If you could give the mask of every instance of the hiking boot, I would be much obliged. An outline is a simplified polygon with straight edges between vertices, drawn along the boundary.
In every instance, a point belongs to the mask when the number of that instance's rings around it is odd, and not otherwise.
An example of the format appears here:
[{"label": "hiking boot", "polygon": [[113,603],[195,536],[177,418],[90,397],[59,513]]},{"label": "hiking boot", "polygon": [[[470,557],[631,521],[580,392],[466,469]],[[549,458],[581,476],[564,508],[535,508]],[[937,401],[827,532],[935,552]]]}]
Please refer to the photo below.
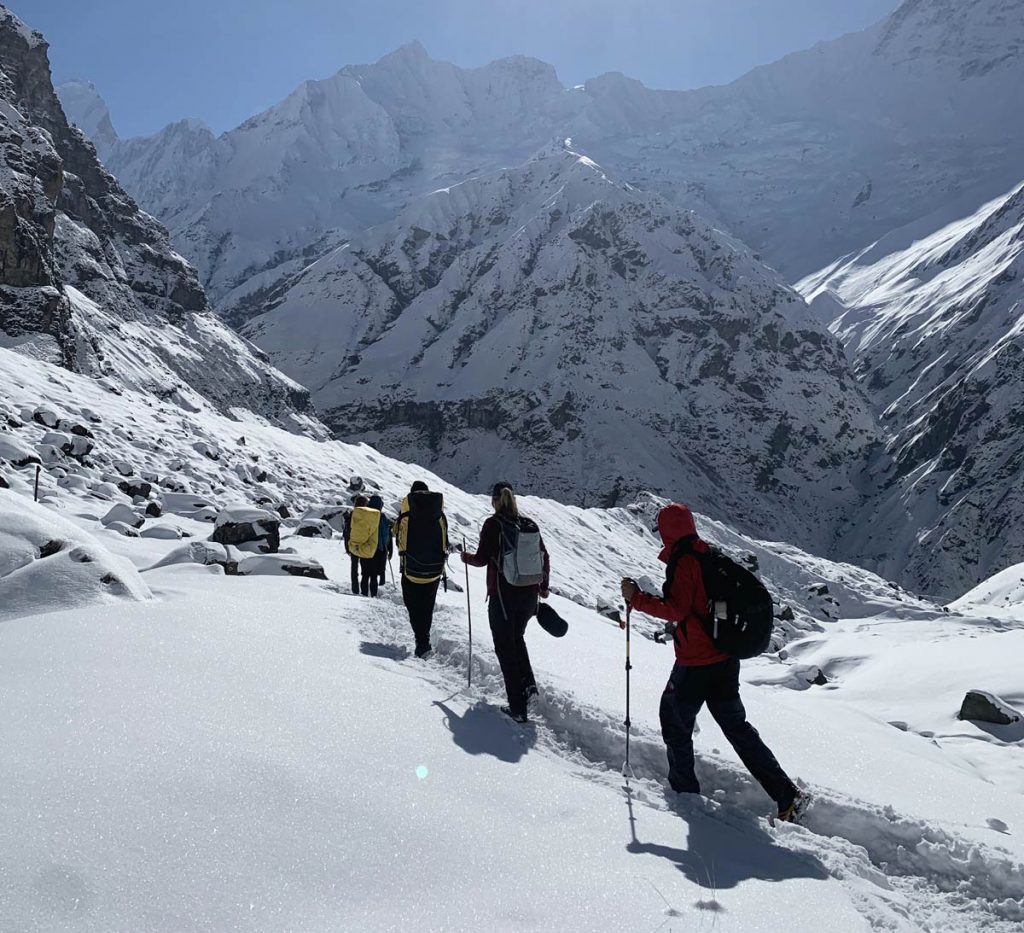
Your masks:
[{"label": "hiking boot", "polygon": [[788,822],[799,823],[807,808],[810,801],[807,795],[797,791],[793,799],[787,806],[779,806],[777,818],[778,822]]},{"label": "hiking boot", "polygon": [[416,649],[415,654],[416,658],[426,660],[434,654],[432,646],[429,645],[425,647]]},{"label": "hiking boot", "polygon": [[500,712],[512,719],[515,722],[523,724],[529,722],[528,714],[525,712],[519,713],[515,713],[507,706],[500,706]]}]

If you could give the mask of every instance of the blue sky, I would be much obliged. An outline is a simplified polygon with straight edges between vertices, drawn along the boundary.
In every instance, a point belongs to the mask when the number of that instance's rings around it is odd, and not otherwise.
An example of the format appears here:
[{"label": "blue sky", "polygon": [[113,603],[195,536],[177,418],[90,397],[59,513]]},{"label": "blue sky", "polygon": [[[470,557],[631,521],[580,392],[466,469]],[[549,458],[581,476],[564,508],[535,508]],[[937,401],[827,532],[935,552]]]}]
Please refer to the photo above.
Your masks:
[{"label": "blue sky", "polygon": [[529,54],[554,64],[564,84],[575,84],[607,71],[621,71],[654,87],[685,88],[731,80],[756,65],[878,21],[897,5],[897,0],[504,0],[95,0],[4,0],[6,6],[49,38],[55,81],[78,77],[93,81],[109,104],[115,125],[122,137],[149,133],[178,118],[199,117],[221,132],[284,97],[303,80],[327,76],[346,64],[373,61],[407,41],[419,38],[433,57],[472,67],[508,54]]}]

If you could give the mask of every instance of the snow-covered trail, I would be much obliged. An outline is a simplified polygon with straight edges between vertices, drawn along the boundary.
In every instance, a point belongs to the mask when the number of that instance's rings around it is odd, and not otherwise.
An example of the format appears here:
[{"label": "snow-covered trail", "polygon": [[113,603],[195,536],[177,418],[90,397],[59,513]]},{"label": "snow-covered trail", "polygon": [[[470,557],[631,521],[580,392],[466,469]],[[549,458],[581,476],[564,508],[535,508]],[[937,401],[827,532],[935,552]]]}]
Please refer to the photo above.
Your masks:
[{"label": "snow-covered trail", "polygon": [[[767,830],[767,800],[725,755],[712,752],[714,725],[699,736],[706,787],[724,790],[724,801],[667,801],[662,785],[663,753],[656,729],[656,700],[669,660],[665,649],[638,637],[634,642],[634,779],[629,799],[622,789],[622,637],[618,629],[564,600],[557,607],[570,617],[571,633],[560,642],[534,630],[529,639],[545,695],[536,727],[509,724],[495,709],[502,693],[482,607],[482,578],[474,576],[474,686],[465,688],[466,624],[460,594],[441,596],[436,625],[437,655],[426,664],[409,657],[405,614],[391,586],[377,602],[345,596],[337,584],[279,578],[227,578],[195,565],[179,565],[144,574],[159,601],[19,618],[0,626],[0,737],[7,752],[0,763],[0,809],[8,844],[0,855],[0,928],[18,930],[329,930],[630,929],[821,930],[1016,929],[1010,898],[1024,898],[1018,864],[932,824],[826,791],[808,829]],[[785,761],[799,755],[773,703],[807,695],[779,688],[750,688],[748,706]],[[337,543],[308,541],[336,581],[346,561]],[[824,759],[837,743],[816,722],[810,730]],[[1006,903],[985,908],[982,897]]]},{"label": "snow-covered trail", "polygon": [[0,779],[4,834],[0,927],[6,930],[445,930],[710,928],[774,931],[781,910],[798,930],[818,929],[823,916],[838,931],[866,928],[852,901],[814,858],[779,845],[756,825],[733,828],[697,811],[681,817],[658,801],[636,800],[634,844],[619,779],[580,757],[565,758],[542,725],[536,734],[509,723],[476,692],[461,693],[447,664],[414,664],[395,647],[405,638],[398,606],[339,595],[332,586],[271,578],[249,578],[236,590],[201,568],[188,565],[146,575],[163,601],[23,618],[0,628],[0,727],[4,748]]}]

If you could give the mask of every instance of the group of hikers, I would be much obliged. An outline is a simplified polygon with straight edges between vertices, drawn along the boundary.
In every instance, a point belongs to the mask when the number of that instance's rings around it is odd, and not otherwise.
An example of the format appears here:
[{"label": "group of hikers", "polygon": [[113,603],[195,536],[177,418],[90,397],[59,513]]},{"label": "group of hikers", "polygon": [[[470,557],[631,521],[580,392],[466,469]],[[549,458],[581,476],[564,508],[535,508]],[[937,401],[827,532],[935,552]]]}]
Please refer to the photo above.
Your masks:
[{"label": "group of hikers", "polygon": [[[675,663],[660,702],[659,716],[669,764],[668,782],[675,793],[701,793],[695,770],[693,732],[697,716],[705,704],[745,766],[776,803],[780,821],[796,820],[808,802],[748,720],[739,692],[740,658],[753,656],[766,648],[772,625],[771,599],[761,582],[699,538],[692,512],[685,504],[673,503],[660,510],[657,526],[664,546],[658,558],[668,566],[661,594],[646,593],[629,577],[619,584],[628,613],[635,610],[662,620],[675,648]],[[507,481],[494,484],[491,501],[494,513],[483,522],[476,551],[450,545],[442,495],[417,480],[403,500],[394,525],[384,514],[380,496],[357,496],[345,521],[344,540],[352,561],[352,592],[375,597],[397,543],[403,599],[415,640],[415,657],[425,659],[431,655],[431,627],[438,589],[445,579],[448,555],[458,551],[464,564],[487,569],[488,620],[509,703],[500,710],[520,724],[529,722],[530,708],[539,695],[525,639],[528,622],[547,607],[539,602],[549,597],[550,559],[537,523],[520,512],[513,487]]]}]

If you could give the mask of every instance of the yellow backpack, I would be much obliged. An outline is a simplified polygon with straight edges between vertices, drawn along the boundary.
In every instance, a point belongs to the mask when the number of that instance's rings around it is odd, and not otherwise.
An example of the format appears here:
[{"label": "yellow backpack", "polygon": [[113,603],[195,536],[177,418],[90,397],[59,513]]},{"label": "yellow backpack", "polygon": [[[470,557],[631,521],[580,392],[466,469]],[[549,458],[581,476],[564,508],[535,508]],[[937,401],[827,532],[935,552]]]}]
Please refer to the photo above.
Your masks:
[{"label": "yellow backpack", "polygon": [[352,511],[348,546],[349,554],[357,557],[369,559],[376,556],[378,545],[378,537],[381,514],[379,510],[363,507],[357,507]]}]

